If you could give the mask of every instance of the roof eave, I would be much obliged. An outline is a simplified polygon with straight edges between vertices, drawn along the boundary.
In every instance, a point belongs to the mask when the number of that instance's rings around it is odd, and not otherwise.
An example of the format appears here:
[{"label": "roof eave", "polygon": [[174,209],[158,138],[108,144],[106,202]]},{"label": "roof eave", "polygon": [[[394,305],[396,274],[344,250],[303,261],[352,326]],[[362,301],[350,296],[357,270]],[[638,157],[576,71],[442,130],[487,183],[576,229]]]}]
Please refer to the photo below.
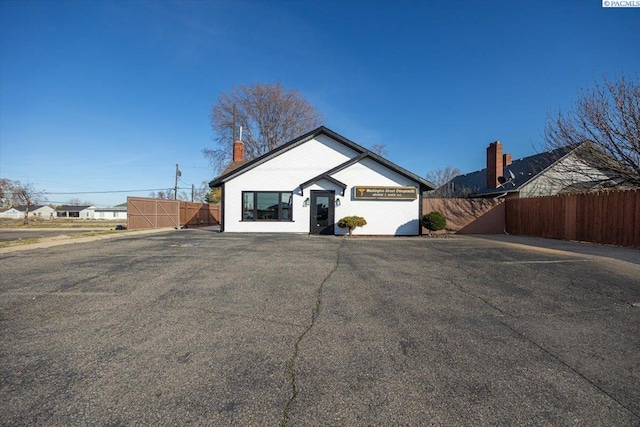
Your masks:
[{"label": "roof eave", "polygon": [[252,168],[290,149],[322,134],[326,135],[359,153],[359,155],[336,167],[324,173],[330,175],[364,158],[369,157],[373,160],[386,167],[393,170],[397,173],[418,183],[421,191],[425,191],[432,190],[436,188],[434,184],[400,167],[341,135],[323,126],[317,128],[257,158],[252,160],[228,173],[220,176],[209,182],[209,188],[216,188],[239,175]]}]

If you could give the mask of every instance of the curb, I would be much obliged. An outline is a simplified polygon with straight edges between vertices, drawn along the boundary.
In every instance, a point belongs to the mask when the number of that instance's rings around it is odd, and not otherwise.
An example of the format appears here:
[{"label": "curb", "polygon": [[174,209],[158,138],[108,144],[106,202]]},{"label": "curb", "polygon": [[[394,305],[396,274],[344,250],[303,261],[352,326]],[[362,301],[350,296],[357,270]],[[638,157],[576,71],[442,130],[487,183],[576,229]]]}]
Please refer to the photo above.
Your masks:
[{"label": "curb", "polygon": [[[63,245],[77,243],[82,243],[136,235],[142,235],[175,230],[172,226],[171,228],[163,228],[139,230],[124,231],[121,233],[82,237],[75,238],[71,237],[65,239],[53,240],[53,238],[43,238],[43,241],[27,244],[11,246],[0,248],[0,254],[37,249],[46,248]],[[73,229],[77,231],[82,229]]]}]

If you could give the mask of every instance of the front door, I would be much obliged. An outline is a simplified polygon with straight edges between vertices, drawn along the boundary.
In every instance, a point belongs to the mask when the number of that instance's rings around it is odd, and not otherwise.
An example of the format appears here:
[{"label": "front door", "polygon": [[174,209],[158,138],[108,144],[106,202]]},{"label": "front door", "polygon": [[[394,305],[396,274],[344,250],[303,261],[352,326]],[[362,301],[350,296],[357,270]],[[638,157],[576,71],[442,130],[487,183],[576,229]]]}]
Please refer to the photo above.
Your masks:
[{"label": "front door", "polygon": [[335,195],[333,191],[324,191],[312,190],[310,198],[311,202],[310,211],[310,234],[329,235],[334,235],[334,203]]}]

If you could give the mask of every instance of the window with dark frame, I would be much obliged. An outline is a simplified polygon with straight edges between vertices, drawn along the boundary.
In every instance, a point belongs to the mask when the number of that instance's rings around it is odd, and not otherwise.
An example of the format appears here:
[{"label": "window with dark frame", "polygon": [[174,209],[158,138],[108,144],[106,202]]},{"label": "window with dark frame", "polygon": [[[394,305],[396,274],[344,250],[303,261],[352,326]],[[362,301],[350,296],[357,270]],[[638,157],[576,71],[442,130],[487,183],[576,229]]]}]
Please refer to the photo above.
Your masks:
[{"label": "window with dark frame", "polygon": [[292,192],[286,192],[248,191],[242,192],[242,221],[292,221]]}]

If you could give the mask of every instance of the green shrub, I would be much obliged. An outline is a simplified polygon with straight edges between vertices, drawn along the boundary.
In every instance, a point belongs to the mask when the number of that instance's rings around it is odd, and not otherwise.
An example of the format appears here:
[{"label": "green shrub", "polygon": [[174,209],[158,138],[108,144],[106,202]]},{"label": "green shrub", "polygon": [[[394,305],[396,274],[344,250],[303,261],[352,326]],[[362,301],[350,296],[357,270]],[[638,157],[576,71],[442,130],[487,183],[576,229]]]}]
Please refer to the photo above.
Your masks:
[{"label": "green shrub", "polygon": [[445,216],[441,213],[437,211],[432,211],[422,217],[421,222],[422,226],[428,229],[430,232],[444,229],[446,226],[446,220]]},{"label": "green shrub", "polygon": [[348,228],[349,232],[349,236],[351,236],[353,230],[357,227],[361,227],[367,224],[366,220],[364,218],[357,216],[348,216],[343,218],[338,221],[338,226],[342,228]]}]

